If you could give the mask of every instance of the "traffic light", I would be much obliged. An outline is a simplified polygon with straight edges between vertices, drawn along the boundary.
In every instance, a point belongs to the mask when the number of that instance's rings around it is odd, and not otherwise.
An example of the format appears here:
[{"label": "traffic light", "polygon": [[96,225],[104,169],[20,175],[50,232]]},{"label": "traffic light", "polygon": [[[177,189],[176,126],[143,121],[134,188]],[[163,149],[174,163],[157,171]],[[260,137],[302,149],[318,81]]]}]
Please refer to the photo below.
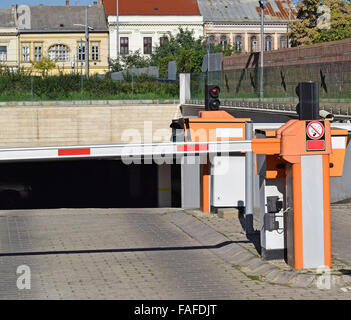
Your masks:
[{"label": "traffic light", "polygon": [[216,85],[205,85],[205,110],[218,110],[220,105],[219,95],[220,91],[220,87]]},{"label": "traffic light", "polygon": [[299,120],[315,120],[319,119],[319,88],[317,82],[300,82],[296,88],[296,93],[299,98],[299,102],[296,107],[296,111],[299,116]]},{"label": "traffic light", "polygon": [[172,129],[172,136],[171,141],[174,142],[181,142],[185,141],[184,128],[184,118],[178,118],[180,119],[176,119],[172,120],[172,122],[170,126]]}]

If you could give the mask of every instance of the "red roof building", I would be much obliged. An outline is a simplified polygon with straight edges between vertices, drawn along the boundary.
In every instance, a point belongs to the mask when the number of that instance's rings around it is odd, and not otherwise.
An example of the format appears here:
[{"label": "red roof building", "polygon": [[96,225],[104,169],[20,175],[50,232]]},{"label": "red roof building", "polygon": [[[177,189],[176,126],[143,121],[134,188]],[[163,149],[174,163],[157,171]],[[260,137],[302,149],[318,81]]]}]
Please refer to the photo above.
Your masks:
[{"label": "red roof building", "polygon": [[[179,0],[175,1],[169,0],[119,0],[119,15],[200,15],[200,11],[199,9],[197,0]],[[107,15],[116,15],[116,0],[104,0],[105,11]]]}]

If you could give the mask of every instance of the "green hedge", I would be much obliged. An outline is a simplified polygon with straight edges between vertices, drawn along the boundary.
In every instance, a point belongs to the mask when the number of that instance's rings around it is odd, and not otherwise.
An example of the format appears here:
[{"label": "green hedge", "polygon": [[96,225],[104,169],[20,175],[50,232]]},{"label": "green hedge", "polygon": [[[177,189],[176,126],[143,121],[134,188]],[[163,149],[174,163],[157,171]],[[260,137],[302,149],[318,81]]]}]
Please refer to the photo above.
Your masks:
[{"label": "green hedge", "polygon": [[129,78],[124,81],[114,81],[107,77],[103,79],[96,76],[86,79],[74,74],[65,75],[49,76],[44,78],[10,72],[3,72],[0,76],[0,100],[5,101],[34,100],[58,100],[81,99],[161,99],[178,98],[179,94],[179,83],[174,83],[158,82],[156,78],[147,77],[143,76],[134,78],[132,82]]}]

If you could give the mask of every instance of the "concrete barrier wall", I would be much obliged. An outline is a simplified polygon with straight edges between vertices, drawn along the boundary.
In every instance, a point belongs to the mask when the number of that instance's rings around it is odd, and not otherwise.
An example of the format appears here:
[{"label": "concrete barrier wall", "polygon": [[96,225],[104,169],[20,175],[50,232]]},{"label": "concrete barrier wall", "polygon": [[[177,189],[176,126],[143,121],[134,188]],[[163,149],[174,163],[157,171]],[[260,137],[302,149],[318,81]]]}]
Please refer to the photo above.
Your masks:
[{"label": "concrete barrier wall", "polygon": [[170,142],[171,132],[170,126],[171,120],[180,116],[180,109],[178,104],[161,104],[158,105],[95,106],[93,105],[85,106],[11,106],[0,107],[0,147],[25,147],[44,146],[109,144],[134,142],[127,137],[134,133],[139,133],[140,142]]}]

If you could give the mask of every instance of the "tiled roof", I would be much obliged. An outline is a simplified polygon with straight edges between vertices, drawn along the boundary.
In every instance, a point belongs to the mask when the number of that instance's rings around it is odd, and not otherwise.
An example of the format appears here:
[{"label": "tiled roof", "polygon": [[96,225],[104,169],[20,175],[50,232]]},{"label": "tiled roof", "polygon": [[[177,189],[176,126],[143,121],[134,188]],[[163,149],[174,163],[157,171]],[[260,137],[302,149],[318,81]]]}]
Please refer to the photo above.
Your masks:
[{"label": "tiled roof", "polygon": [[[80,26],[75,26],[75,24],[85,24],[85,14],[86,6],[52,6],[41,5],[37,6],[30,6],[31,18],[31,30],[20,30],[20,32],[78,32],[84,31],[84,27]],[[108,31],[104,9],[103,7],[92,6],[88,8],[88,25],[94,28],[93,32],[102,31]]]},{"label": "tiled roof", "polygon": [[[204,18],[204,22],[208,22],[243,21],[260,21],[260,8],[258,0],[198,0],[198,2],[201,14]],[[292,7],[291,14],[291,20],[295,19],[296,15],[296,11],[291,0],[265,0],[265,7],[264,16],[266,21],[270,21],[289,20],[289,7]]]},{"label": "tiled roof", "polygon": [[14,27],[16,26],[15,22],[14,15],[11,9],[0,9],[0,27],[6,27],[6,28],[10,27]]},{"label": "tiled roof", "polygon": [[[132,0],[119,0],[119,15],[200,15],[198,4],[196,0]],[[104,0],[105,11],[107,15],[116,15],[116,0]]]}]

